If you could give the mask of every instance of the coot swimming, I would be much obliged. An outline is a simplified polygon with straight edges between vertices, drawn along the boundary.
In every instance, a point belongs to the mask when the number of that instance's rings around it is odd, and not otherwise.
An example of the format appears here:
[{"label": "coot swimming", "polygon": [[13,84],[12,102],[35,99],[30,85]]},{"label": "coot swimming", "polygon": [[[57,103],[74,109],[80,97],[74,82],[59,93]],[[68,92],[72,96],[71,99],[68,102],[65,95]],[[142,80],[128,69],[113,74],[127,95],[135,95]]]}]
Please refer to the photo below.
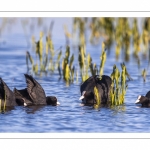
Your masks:
[{"label": "coot swimming", "polygon": [[47,96],[47,98],[44,90],[40,84],[30,75],[26,74],[24,74],[25,76],[26,81],[27,85],[27,88],[20,90],[16,90],[18,89],[14,88],[15,98],[16,96],[16,101],[18,104],[19,105],[25,105],[23,106],[32,105],[58,105],[61,103],[57,102],[57,98],[54,96]]},{"label": "coot swimming", "polygon": [[135,104],[142,104],[142,107],[150,107],[150,92],[149,90],[145,96],[139,95],[136,101],[135,100]]},{"label": "coot swimming", "polygon": [[96,96],[94,94],[94,87],[97,87],[99,95],[101,100],[101,104],[107,104],[108,101],[110,96],[110,92],[111,88],[112,80],[109,76],[105,75],[102,75],[101,77],[98,75],[93,76],[89,77],[86,81],[82,83],[80,87],[81,97],[79,99],[80,101],[81,99],[85,106],[86,105],[90,105],[88,106],[96,104]]}]

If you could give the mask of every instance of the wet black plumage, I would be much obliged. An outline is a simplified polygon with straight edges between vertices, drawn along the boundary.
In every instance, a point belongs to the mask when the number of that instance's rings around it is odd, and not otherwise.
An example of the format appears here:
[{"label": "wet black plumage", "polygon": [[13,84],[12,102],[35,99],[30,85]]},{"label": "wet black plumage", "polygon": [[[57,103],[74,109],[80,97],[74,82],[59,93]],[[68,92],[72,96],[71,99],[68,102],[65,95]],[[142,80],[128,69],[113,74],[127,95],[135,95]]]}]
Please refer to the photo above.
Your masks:
[{"label": "wet black plumage", "polygon": [[141,104],[142,107],[150,107],[150,92],[149,90],[145,96],[141,95],[139,95],[137,100],[134,102],[137,104]]},{"label": "wet black plumage", "polygon": [[[54,96],[51,97],[51,96],[46,97],[46,95],[44,89],[42,87],[31,75],[25,74],[26,84],[27,82],[27,88],[21,90],[17,90],[15,87],[14,91],[18,105],[24,105],[24,103],[27,105],[57,105],[57,98]],[[56,101],[56,103],[53,102]]]},{"label": "wet black plumage", "polygon": [[57,98],[54,96],[47,96],[46,99],[47,105],[52,105],[53,106],[57,105]]},{"label": "wet black plumage", "polygon": [[15,95],[14,94],[3,80],[4,79],[0,78],[0,92],[1,106],[4,106],[5,99],[6,97],[6,101],[5,106],[16,106],[17,104],[15,100]]},{"label": "wet black plumage", "polygon": [[84,97],[82,100],[85,105],[92,105],[96,104],[96,101],[94,93],[94,87],[96,86],[98,90],[100,98],[101,98],[101,104],[107,104],[108,100],[109,100],[110,92],[112,81],[110,77],[106,75],[102,75],[101,77],[98,75],[97,75],[89,77],[85,82],[84,81],[80,87],[81,96],[85,96]]},{"label": "wet black plumage", "polygon": [[27,88],[20,90],[19,90],[15,88],[14,87],[14,91],[12,92],[14,92],[16,101],[19,106],[25,105],[23,104],[26,103],[28,105],[32,105],[33,103],[33,101],[30,97],[27,91]]}]

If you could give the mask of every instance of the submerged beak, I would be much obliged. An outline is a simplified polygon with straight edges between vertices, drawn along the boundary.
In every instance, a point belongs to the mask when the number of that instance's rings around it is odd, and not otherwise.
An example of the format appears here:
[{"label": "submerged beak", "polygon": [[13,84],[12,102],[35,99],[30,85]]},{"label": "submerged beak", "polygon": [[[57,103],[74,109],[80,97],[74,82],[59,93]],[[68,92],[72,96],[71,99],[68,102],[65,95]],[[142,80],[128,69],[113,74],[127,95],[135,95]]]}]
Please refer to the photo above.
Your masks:
[{"label": "submerged beak", "polygon": [[57,101],[57,105],[60,105],[59,101],[58,103]]},{"label": "submerged beak", "polygon": [[139,103],[140,101],[138,98],[135,102],[135,104]]},{"label": "submerged beak", "polygon": [[84,99],[84,98],[83,94],[79,99],[80,100]]}]

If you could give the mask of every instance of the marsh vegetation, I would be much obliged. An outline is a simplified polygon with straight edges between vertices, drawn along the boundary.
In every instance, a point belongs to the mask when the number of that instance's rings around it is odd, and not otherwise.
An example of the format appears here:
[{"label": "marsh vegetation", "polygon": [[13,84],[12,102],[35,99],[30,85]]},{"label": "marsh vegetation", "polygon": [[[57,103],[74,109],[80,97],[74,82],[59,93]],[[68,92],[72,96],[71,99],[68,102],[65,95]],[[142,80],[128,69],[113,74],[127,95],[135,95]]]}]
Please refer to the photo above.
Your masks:
[{"label": "marsh vegetation", "polygon": [[[61,79],[65,80],[67,86],[76,81],[78,81],[80,75],[83,82],[91,76],[96,74],[102,76],[105,68],[105,63],[110,52],[110,47],[115,43],[115,48],[113,53],[115,53],[116,61],[122,56],[123,56],[121,67],[122,70],[120,72],[115,63],[112,66],[112,74],[110,75],[113,81],[111,95],[111,105],[120,105],[124,103],[124,99],[127,89],[126,76],[130,80],[132,79],[129,74],[125,65],[125,63],[130,61],[131,57],[134,58],[137,63],[137,67],[142,70],[143,81],[146,81],[146,77],[147,69],[140,67],[141,61],[147,57],[149,57],[150,25],[150,18],[144,18],[142,28],[143,26],[141,33],[138,28],[138,23],[136,18],[77,18],[73,18],[72,33],[68,31],[66,26],[64,26],[64,32],[66,39],[66,49],[62,50],[56,50],[52,39],[52,23],[50,24],[50,28],[49,32],[44,35],[44,33],[40,32],[38,41],[33,40],[32,45],[35,56],[31,56],[29,51],[27,52],[26,59],[28,70],[35,74],[42,74],[43,72],[48,73],[55,74],[57,71],[59,74]],[[88,55],[86,50],[88,41],[93,45],[101,44],[101,54],[99,57],[99,64],[95,63],[89,52]],[[76,53],[74,48],[72,48],[70,42],[76,48],[78,52]],[[142,58],[140,58],[139,54],[142,54]],[[133,49],[131,49],[131,45],[133,45]],[[75,43],[72,42],[76,39]],[[77,59],[74,58],[77,57]]]}]

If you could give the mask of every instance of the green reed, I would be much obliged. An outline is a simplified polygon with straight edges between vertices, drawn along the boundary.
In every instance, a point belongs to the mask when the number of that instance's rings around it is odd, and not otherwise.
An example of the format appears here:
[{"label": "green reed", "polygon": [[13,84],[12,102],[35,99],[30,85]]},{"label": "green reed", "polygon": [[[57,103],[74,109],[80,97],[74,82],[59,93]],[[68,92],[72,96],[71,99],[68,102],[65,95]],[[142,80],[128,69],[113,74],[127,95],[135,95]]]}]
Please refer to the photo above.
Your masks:
[{"label": "green reed", "polygon": [[[49,59],[49,70],[53,72],[54,72],[55,68],[53,67],[55,66],[54,63],[54,59],[55,53],[54,46],[52,40],[50,36],[47,36],[46,39],[46,56],[47,60],[49,55],[50,58]],[[61,57],[61,56],[57,56],[60,57]],[[60,55],[60,53],[58,54]],[[60,59],[59,57],[58,59]]]},{"label": "green reed", "polygon": [[129,80],[133,80],[129,74],[127,70],[124,62],[120,64],[122,65],[121,66],[122,70],[125,70],[125,74]]},{"label": "green reed", "polygon": [[59,51],[57,58],[56,63],[55,65],[58,70],[60,77],[61,79],[62,74],[61,73],[60,60],[62,55],[62,51],[60,49],[60,53]]},{"label": "green reed", "polygon": [[86,67],[86,59],[87,61],[86,57],[86,53],[85,46],[79,46],[79,50],[78,59],[80,70],[82,81],[85,81],[88,77],[88,67]]},{"label": "green reed", "polygon": [[96,105],[95,103],[94,108],[98,108],[99,107],[101,103],[101,99],[99,95],[99,92],[96,86],[94,88],[94,93],[96,101]]},{"label": "green reed", "polygon": [[[94,44],[98,44],[101,37],[104,38],[105,43],[108,48],[111,46],[113,40],[115,40],[116,44],[116,59],[118,59],[121,53],[121,51],[123,52],[125,57],[124,58],[125,61],[129,61],[130,59],[131,54],[130,45],[132,40],[134,47],[134,56],[137,61],[138,67],[140,67],[140,60],[138,56],[138,52],[141,51],[141,39],[143,39],[143,43],[145,46],[147,48],[149,36],[149,19],[146,18],[144,23],[143,32],[144,33],[140,34],[137,25],[137,19],[135,18],[130,18],[130,21],[133,22],[133,26],[130,26],[129,23],[129,19],[124,17],[125,18],[99,18],[93,17],[95,18],[74,18],[74,25],[77,31],[77,25],[83,29],[81,30],[83,35],[86,33],[87,26],[89,25],[90,28],[89,29],[91,33],[90,38],[91,43]],[[144,55],[145,56],[146,56],[147,50],[143,51]],[[78,22],[84,22],[83,25],[79,25],[80,23]],[[116,25],[113,24],[117,23],[116,24]]]},{"label": "green reed", "polygon": [[142,72],[143,81],[144,81],[145,83],[146,79],[147,72],[145,68]]},{"label": "green reed", "polygon": [[[39,56],[37,57],[36,58],[36,63],[33,62],[35,62],[34,60],[31,56],[29,52],[26,53],[26,60],[28,71],[29,69],[29,62],[30,62],[32,66],[32,70],[36,75],[39,71],[42,72],[49,71],[53,72],[56,70],[58,70],[60,77],[60,79],[63,74],[63,79],[67,82],[67,86],[71,81],[72,83],[74,80],[74,76],[75,68],[73,64],[74,60],[74,55],[73,53],[70,57],[70,48],[71,47],[67,46],[66,47],[65,55],[61,63],[61,58],[63,54],[62,55],[62,50],[59,51],[57,56],[57,52],[58,51],[54,50],[54,46],[52,40],[49,35],[46,38],[46,42],[45,47],[43,46],[44,44],[42,41],[43,35],[41,31],[40,35],[40,39],[37,43],[36,41],[36,56]],[[56,60],[54,60],[54,56],[56,56]],[[63,65],[60,65],[61,64]]]},{"label": "green reed", "polygon": [[100,58],[101,60],[100,67],[99,71],[100,69],[100,71],[99,75],[102,76],[103,74],[104,65],[106,61],[106,54],[105,49],[105,45],[106,44],[102,43],[102,53]]},{"label": "green reed", "polygon": [[89,53],[87,56],[86,51],[86,50],[84,46],[80,46],[79,48],[79,52],[78,59],[80,70],[82,81],[85,81],[88,77],[89,79],[89,76],[98,74],[103,75],[104,63],[105,65],[106,59],[106,54],[105,45],[106,44],[102,43],[102,53],[100,57],[101,60],[99,69],[99,71],[97,66],[96,64],[92,62],[92,59]]},{"label": "green reed", "polygon": [[137,21],[138,20],[134,19],[132,31],[133,35],[133,39],[134,53],[136,54],[140,51],[141,47],[140,49],[141,40],[141,36],[138,29]]},{"label": "green reed", "polygon": [[128,75],[126,67],[124,63],[122,64],[121,65],[122,70],[120,74],[120,72],[116,65],[113,66],[113,71],[111,75],[112,82],[110,94],[110,105],[122,105],[124,102],[125,96],[127,89],[126,78]]},{"label": "green reed", "polygon": [[82,18],[76,17],[74,18],[73,27],[73,36],[76,32],[78,35],[77,35],[79,38],[79,42],[78,40],[79,45],[84,46],[86,42],[85,34],[86,30],[86,26],[87,22],[86,23],[87,19],[86,18]]},{"label": "green reed", "polygon": [[119,57],[121,53],[122,50],[123,52],[125,57],[124,58],[125,61],[129,61],[130,52],[129,48],[130,44],[131,30],[130,26],[129,25],[128,19],[126,18],[118,18],[117,20],[116,29],[114,33],[115,34],[116,48],[116,59],[118,60]]},{"label": "green reed", "polygon": [[[109,49],[114,40],[117,47],[115,47],[116,59],[118,59],[122,53],[125,61],[129,61],[131,53],[130,47],[130,43],[134,45],[134,51],[133,55],[137,62],[139,68],[140,68],[141,58],[138,56],[139,52],[143,52],[145,56],[147,52],[146,47],[148,43],[150,27],[150,23],[149,18],[146,18],[143,26],[143,30],[142,34],[138,31],[137,20],[136,18],[127,19],[129,18],[100,18],[96,17],[92,18],[80,18],[78,17],[73,19],[73,34],[69,33],[66,26],[64,26],[65,35],[67,39],[65,40],[70,40],[76,35],[76,39],[80,40],[75,44],[79,45],[78,61],[78,65],[75,69],[73,63],[75,55],[74,54],[62,57],[64,55],[62,51],[57,52],[54,48],[54,46],[51,35],[47,33],[46,39],[44,40],[44,36],[43,32],[40,32],[39,40],[35,44],[36,59],[33,60],[34,57],[31,57],[31,55],[27,54],[26,61],[28,67],[30,61],[32,68],[33,72],[36,74],[40,72],[49,72],[53,73],[54,71],[58,70],[60,77],[63,76],[64,81],[70,83],[74,81],[74,77],[76,76],[76,81],[78,81],[78,76],[81,75],[82,81],[85,81],[89,76],[97,74],[102,75],[103,73],[105,63],[107,58],[106,55],[106,47],[109,55],[110,50]],[[95,45],[99,43],[101,38],[103,39],[102,50],[100,58],[100,65],[93,62],[90,54],[86,54],[86,45],[88,41],[88,37],[86,37],[87,30],[89,30],[90,36],[90,42]],[[120,77],[116,78],[117,73],[117,69],[114,68],[115,77],[114,78],[115,85],[119,88],[119,78],[121,78],[121,71],[120,73]],[[141,51],[141,46],[142,41],[145,46],[145,50],[146,51]],[[113,92],[116,93],[120,92],[120,88]],[[131,27],[129,24],[129,19],[132,23],[133,22]],[[70,46],[69,51],[71,52]],[[66,43],[69,45],[69,42]],[[46,40],[46,44],[44,42]],[[29,71],[29,66],[28,68]]]},{"label": "green reed", "polygon": [[149,46],[150,40],[150,33],[149,35],[150,31],[150,18],[146,18],[144,21],[142,33],[142,41],[144,46],[143,55],[145,59],[148,55],[147,56],[147,51],[149,51],[149,48],[150,44]]},{"label": "green reed", "polygon": [[65,57],[63,59],[62,64],[63,78],[66,82],[68,86],[69,84],[69,83],[74,81],[74,77],[75,67],[73,65],[74,57],[73,53],[71,57],[70,56],[70,48],[68,45],[66,48]]},{"label": "green reed", "polygon": [[[29,71],[29,64],[28,60],[29,60],[32,66],[32,70],[36,75],[40,70],[40,72],[44,72],[48,71],[48,69],[53,72],[54,72],[56,66],[54,65],[57,65],[58,68],[58,64],[60,60],[61,54],[60,52],[58,55],[58,56],[56,64],[55,64],[54,59],[54,55],[55,57],[56,51],[54,49],[53,43],[51,37],[49,36],[46,37],[46,42],[44,45],[43,38],[43,32],[40,32],[40,39],[36,42],[34,42],[34,38],[33,41],[33,46],[35,43],[35,49],[36,61],[35,61],[34,60],[32,56],[31,56],[29,52],[26,53],[26,61],[28,69]],[[36,62],[37,63],[33,63],[35,62]],[[34,49],[34,46],[33,47]]]},{"label": "green reed", "polygon": [[36,41],[36,54],[38,55],[40,62],[40,67],[42,64],[42,60],[43,56],[42,58],[43,54],[43,38],[42,40],[43,36],[43,32],[40,32],[40,39],[37,43]]},{"label": "green reed", "polygon": [[116,66],[115,64],[113,67],[113,71],[111,75],[111,78],[113,82],[116,86],[117,89],[118,87],[120,75],[120,73],[117,67]]},{"label": "green reed", "polygon": [[99,43],[100,37],[104,37],[105,41],[106,44],[108,48],[111,46],[112,42],[113,34],[114,26],[113,24],[114,18],[108,18],[110,17],[104,18],[99,18],[93,17],[92,19],[91,17],[90,24],[90,28],[91,32],[90,37],[90,42],[95,45]]}]

